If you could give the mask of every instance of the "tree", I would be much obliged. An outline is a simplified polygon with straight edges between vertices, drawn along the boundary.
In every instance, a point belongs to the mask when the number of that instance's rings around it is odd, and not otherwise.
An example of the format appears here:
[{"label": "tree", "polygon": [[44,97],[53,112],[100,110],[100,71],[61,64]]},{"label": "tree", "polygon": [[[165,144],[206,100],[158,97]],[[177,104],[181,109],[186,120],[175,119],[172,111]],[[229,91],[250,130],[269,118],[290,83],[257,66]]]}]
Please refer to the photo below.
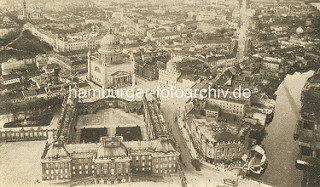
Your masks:
[{"label": "tree", "polygon": [[191,163],[195,168],[197,171],[201,171],[201,167],[202,163],[197,159],[192,159]]}]

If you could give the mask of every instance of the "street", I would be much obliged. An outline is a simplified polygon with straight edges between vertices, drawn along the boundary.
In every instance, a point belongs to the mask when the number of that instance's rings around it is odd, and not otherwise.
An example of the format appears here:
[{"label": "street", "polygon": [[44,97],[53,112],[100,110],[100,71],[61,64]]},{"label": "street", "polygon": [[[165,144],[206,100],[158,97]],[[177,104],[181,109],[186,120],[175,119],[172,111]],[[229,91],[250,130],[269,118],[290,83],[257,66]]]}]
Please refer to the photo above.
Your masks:
[{"label": "street", "polygon": [[177,144],[180,148],[180,151],[182,160],[182,164],[187,167],[182,167],[183,170],[194,171],[195,171],[195,169],[192,165],[191,163],[192,157],[184,139],[182,133],[179,128],[178,123],[174,122],[177,120],[175,120],[178,115],[179,111],[178,105],[173,103],[175,101],[172,99],[170,100],[165,100],[167,101],[162,100],[161,104],[161,108],[165,119],[169,126],[168,129],[173,132],[171,133],[173,134]]}]

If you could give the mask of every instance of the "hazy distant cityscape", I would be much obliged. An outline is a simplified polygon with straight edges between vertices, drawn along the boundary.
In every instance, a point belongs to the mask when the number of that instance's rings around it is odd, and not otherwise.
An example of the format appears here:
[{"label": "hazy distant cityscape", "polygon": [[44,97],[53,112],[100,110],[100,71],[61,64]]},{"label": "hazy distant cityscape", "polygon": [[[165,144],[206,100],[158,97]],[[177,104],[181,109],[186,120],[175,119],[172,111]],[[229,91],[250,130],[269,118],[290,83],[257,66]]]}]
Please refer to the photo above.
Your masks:
[{"label": "hazy distant cityscape", "polygon": [[171,186],[194,187],[202,186],[265,187],[269,186],[290,187],[315,187],[320,185],[320,2],[297,0],[131,0],[17,0],[0,0],[0,186]]}]

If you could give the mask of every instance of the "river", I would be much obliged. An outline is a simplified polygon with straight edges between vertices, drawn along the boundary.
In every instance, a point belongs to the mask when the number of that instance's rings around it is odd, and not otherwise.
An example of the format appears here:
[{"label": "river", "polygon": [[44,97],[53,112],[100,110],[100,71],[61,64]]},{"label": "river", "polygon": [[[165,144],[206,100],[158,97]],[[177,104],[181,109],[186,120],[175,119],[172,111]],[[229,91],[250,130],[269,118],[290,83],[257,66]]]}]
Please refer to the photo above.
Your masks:
[{"label": "river", "polygon": [[297,142],[293,140],[293,135],[296,123],[299,117],[299,112],[301,108],[300,96],[303,88],[308,78],[312,76],[314,72],[310,71],[306,73],[295,73],[292,75],[287,75],[283,82],[281,83],[276,92],[277,96],[275,107],[275,113],[273,121],[266,127],[267,136],[262,143],[264,145],[269,162],[268,168],[267,168],[265,173],[261,176],[262,181],[281,187],[299,187],[302,179],[302,171],[295,169],[295,160],[299,150]]}]

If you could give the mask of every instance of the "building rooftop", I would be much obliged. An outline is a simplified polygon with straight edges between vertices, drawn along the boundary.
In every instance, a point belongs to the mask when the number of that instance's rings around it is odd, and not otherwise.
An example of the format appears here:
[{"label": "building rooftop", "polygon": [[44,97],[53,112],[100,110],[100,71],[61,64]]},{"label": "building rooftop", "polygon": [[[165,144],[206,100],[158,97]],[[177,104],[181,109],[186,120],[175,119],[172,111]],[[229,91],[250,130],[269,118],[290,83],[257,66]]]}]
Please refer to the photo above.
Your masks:
[{"label": "building rooftop", "polygon": [[225,123],[218,123],[214,120],[206,119],[193,119],[193,122],[198,128],[205,137],[209,140],[215,142],[222,142],[233,141],[237,141],[239,140],[238,133],[239,128],[234,127],[234,125]]},{"label": "building rooftop", "polygon": [[213,111],[220,112],[220,107],[216,106],[209,105],[207,104],[205,108],[204,109],[204,110],[208,110]]},{"label": "building rooftop", "polygon": [[10,74],[6,75],[2,75],[2,79],[5,81],[15,79],[20,78],[20,76],[16,74]]}]

